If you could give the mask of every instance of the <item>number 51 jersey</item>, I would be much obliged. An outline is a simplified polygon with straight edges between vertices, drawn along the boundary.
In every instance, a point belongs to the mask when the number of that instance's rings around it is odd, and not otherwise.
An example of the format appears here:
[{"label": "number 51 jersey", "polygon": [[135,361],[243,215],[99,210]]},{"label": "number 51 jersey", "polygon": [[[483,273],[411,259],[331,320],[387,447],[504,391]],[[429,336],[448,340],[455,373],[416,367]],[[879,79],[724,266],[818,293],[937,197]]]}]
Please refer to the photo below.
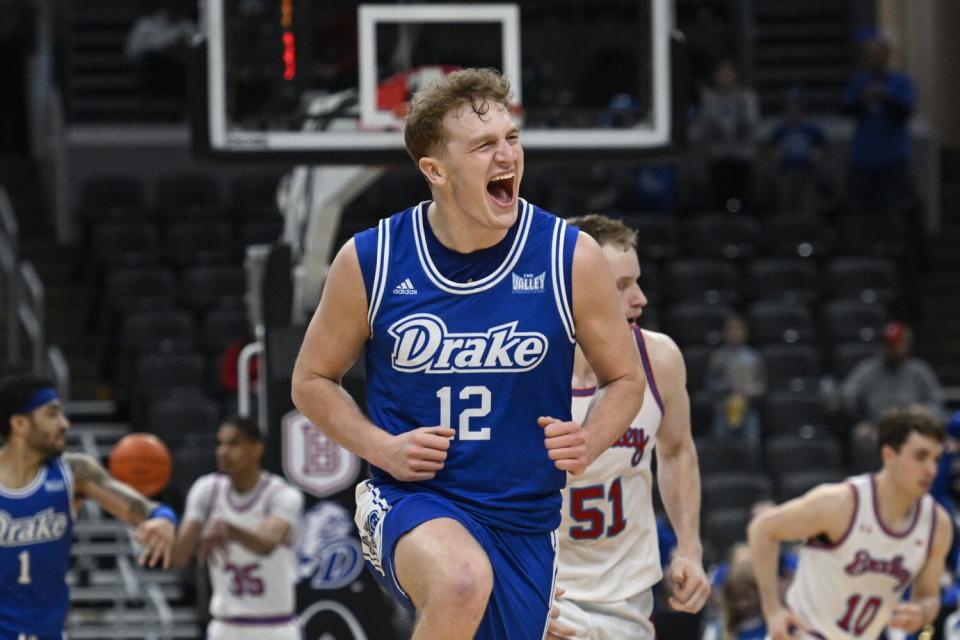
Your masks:
[{"label": "number 51 jersey", "polygon": [[[517,221],[499,245],[467,255],[457,254],[441,246],[429,227],[426,202],[380,221],[379,226],[354,236],[366,290],[371,337],[366,348],[367,412],[373,423],[395,435],[422,427],[446,425],[455,430],[443,469],[430,481],[400,485],[442,495],[486,525],[522,532],[552,531],[559,525],[560,493],[566,477],[548,458],[538,416],[570,420],[569,390],[575,342],[572,314],[572,261],[578,229],[520,199]],[[373,467],[374,483],[399,484],[384,471]],[[436,267],[438,262],[454,269],[463,281],[456,281]]]}]

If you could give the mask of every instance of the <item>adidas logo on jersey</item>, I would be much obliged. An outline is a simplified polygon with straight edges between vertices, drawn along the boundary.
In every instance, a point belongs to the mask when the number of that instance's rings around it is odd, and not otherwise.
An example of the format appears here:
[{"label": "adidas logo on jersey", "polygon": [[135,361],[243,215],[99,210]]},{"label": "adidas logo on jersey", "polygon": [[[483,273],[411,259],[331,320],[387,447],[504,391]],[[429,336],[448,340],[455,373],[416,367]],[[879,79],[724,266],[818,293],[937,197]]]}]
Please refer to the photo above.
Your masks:
[{"label": "adidas logo on jersey", "polygon": [[26,544],[55,540],[61,538],[67,529],[68,521],[67,514],[55,511],[52,507],[32,515],[19,518],[12,518],[7,512],[0,510],[0,546],[20,546]]},{"label": "adidas logo on jersey", "polygon": [[545,289],[545,271],[538,275],[530,274],[517,275],[516,273],[512,273],[512,289],[514,293],[542,293]]},{"label": "adidas logo on jersey", "polygon": [[399,295],[415,295],[419,292],[414,286],[411,280],[408,277],[393,289],[393,293]]},{"label": "adidas logo on jersey", "polygon": [[546,337],[539,333],[518,331],[516,321],[491,328],[484,333],[451,333],[439,317],[429,314],[416,314],[397,321],[387,331],[395,340],[392,357],[393,369],[405,372],[447,373],[466,372],[476,373],[489,372],[517,372],[528,371],[536,367],[546,356],[548,345]]}]

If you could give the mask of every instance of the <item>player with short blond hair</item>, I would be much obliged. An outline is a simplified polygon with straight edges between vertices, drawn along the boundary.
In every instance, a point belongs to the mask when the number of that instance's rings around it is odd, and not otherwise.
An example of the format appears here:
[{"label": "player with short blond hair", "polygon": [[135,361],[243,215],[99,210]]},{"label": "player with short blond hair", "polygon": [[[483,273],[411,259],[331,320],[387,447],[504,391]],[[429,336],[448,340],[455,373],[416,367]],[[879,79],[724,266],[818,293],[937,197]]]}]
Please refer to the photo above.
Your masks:
[{"label": "player with short blond hair", "polygon": [[[405,132],[408,149],[434,198],[380,221],[378,227],[355,235],[336,256],[293,372],[293,397],[298,408],[333,440],[372,463],[372,478],[358,485],[356,519],[371,572],[400,601],[418,611],[414,639],[528,640],[545,636],[552,595],[562,488],[568,471],[577,474],[620,437],[641,405],[645,383],[639,356],[619,312],[610,269],[595,241],[518,196],[525,165],[520,131],[510,112],[508,82],[492,70],[468,69],[448,75],[415,95]],[[582,425],[570,419],[569,389],[575,344],[580,344],[598,378],[597,403]],[[340,387],[340,380],[365,348],[368,418]]]},{"label": "player with short blond hair", "polygon": [[[652,501],[652,458],[656,451],[660,493],[679,542],[667,569],[673,588],[670,603],[677,610],[696,614],[704,605],[711,591],[702,566],[702,550],[699,534],[700,483],[697,457],[691,431],[684,359],[677,345],[665,334],[644,330],[635,325],[648,301],[640,285],[641,272],[636,250],[636,233],[618,220],[594,213],[566,221],[595,238],[612,270],[624,317],[631,326],[648,382],[640,412],[636,415],[626,433],[597,459],[582,475],[569,477],[564,495],[563,518],[559,532],[558,586],[565,592],[557,601],[558,619],[551,623],[549,637],[606,640],[625,638],[653,640],[655,632],[651,616],[653,605],[652,587],[662,579],[656,521]],[[596,377],[579,349],[574,363],[572,410],[574,420],[584,420],[595,393]]]}]

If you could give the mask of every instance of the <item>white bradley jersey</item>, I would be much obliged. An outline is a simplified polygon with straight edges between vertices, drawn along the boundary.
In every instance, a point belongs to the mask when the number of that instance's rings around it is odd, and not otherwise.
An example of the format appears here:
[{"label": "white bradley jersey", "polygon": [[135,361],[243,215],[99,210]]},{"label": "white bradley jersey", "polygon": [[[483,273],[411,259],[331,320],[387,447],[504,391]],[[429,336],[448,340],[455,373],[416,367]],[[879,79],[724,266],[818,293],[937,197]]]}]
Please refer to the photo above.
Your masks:
[{"label": "white bradley jersey", "polygon": [[[627,599],[653,586],[662,578],[655,518],[652,502],[652,482],[651,461],[658,431],[663,415],[663,407],[641,329],[634,328],[647,380],[642,408],[622,437],[598,457],[580,476],[569,476],[563,495],[562,521],[560,530],[558,583],[566,592],[565,597],[572,600],[611,602]],[[574,389],[571,418],[581,424],[585,419],[594,391]]]},{"label": "white bradley jersey", "polygon": [[210,614],[220,620],[263,621],[283,618],[295,614],[295,559],[292,543],[303,504],[302,495],[278,476],[262,471],[260,479],[253,489],[241,495],[232,490],[229,477],[217,473],[209,474],[197,480],[188,497],[184,519],[206,522],[216,518],[249,531],[258,530],[266,518],[275,515],[290,523],[290,531],[285,541],[266,556],[258,555],[237,542],[228,543],[226,557],[216,552],[208,561],[212,592]]},{"label": "white bradley jersey", "polygon": [[787,606],[805,621],[817,635],[834,640],[866,640],[877,638],[889,622],[893,610],[926,562],[931,546],[936,520],[936,506],[931,496],[925,494],[916,504],[909,524],[902,532],[892,532],[879,518],[879,510],[874,475],[863,475],[850,478],[848,482],[854,492],[854,513],[845,535],[834,544],[813,540],[800,548],[797,572],[786,596]]}]

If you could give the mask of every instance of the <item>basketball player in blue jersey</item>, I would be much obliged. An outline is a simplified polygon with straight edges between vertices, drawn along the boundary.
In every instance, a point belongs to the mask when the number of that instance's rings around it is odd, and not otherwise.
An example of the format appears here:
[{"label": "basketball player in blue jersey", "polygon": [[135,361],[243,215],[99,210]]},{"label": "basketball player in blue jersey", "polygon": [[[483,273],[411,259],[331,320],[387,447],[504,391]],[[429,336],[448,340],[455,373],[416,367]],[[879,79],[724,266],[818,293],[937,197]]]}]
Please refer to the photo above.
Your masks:
[{"label": "basketball player in blue jersey", "polygon": [[[637,349],[620,313],[609,267],[595,240],[518,197],[524,166],[520,133],[508,109],[509,83],[494,71],[469,69],[450,74],[415,95],[404,132],[407,149],[429,186],[434,198],[390,217],[345,244],[332,264],[319,306],[308,328],[293,375],[293,396],[297,407],[335,441],[372,463],[372,478],[357,486],[357,522],[372,574],[403,603],[417,610],[413,639],[527,640],[545,637],[553,589],[561,496],[567,472],[578,474],[622,435],[642,403],[645,383]],[[579,343],[597,376],[599,389],[591,412],[582,425],[571,420],[569,389],[575,345]],[[365,416],[338,383],[365,348],[368,412]]]},{"label": "basketball player in blue jersey", "polygon": [[64,453],[66,432],[69,424],[51,382],[31,375],[20,375],[0,380],[0,485],[0,640],[61,640],[69,599],[66,576],[69,567],[73,520],[79,501],[85,498],[94,500],[120,520],[137,527],[137,538],[143,548],[140,565],[169,567],[176,518],[172,510],[147,499],[128,486],[111,478],[101,465],[89,455]]},{"label": "basketball player in blue jersey", "polygon": [[[640,329],[634,323],[648,301],[638,282],[641,274],[636,249],[636,234],[620,221],[593,214],[567,220],[597,240],[612,270],[619,295],[623,317],[630,323],[646,374],[647,384],[643,405],[625,434],[580,476],[571,476],[563,493],[563,519],[559,532],[559,561],[558,586],[566,592],[557,601],[558,619],[551,622],[549,639],[653,640],[655,634],[651,618],[653,607],[652,587],[663,577],[652,496],[651,458],[656,451],[660,493],[678,542],[666,573],[672,585],[670,603],[675,610],[696,614],[705,604],[711,590],[702,566],[702,548],[699,535],[700,483],[697,454],[691,434],[689,405],[683,356],[674,341],[664,334]],[[578,350],[574,362],[572,412],[574,420],[582,420],[594,396],[597,380],[584,355]]]}]

